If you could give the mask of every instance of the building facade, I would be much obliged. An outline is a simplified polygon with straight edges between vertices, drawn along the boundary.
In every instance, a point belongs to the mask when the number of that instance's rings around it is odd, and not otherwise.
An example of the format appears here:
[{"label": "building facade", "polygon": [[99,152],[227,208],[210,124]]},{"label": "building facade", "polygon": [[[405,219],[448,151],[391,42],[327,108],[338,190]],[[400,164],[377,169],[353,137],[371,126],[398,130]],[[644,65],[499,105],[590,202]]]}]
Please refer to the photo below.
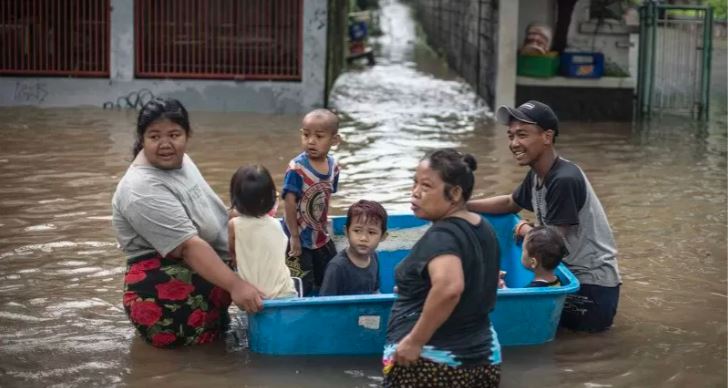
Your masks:
[{"label": "building facade", "polygon": [[251,111],[273,113],[299,113],[325,105],[326,88],[328,0],[33,0],[6,0],[0,8],[0,106],[16,106],[65,107],[74,106],[137,107],[152,97],[172,97],[180,99],[190,110],[233,111]]}]

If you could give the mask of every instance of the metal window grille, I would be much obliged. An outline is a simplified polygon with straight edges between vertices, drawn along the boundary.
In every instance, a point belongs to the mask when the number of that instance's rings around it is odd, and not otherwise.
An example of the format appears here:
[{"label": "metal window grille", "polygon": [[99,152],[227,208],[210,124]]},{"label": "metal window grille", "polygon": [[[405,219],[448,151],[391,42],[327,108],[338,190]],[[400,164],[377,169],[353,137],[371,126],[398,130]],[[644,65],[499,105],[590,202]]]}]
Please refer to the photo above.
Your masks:
[{"label": "metal window grille", "polygon": [[109,75],[110,0],[1,0],[0,5],[0,75],[62,75],[104,77]]},{"label": "metal window grille", "polygon": [[301,80],[301,73],[303,0],[135,0],[135,25],[136,77],[156,78],[237,79],[274,80]]}]

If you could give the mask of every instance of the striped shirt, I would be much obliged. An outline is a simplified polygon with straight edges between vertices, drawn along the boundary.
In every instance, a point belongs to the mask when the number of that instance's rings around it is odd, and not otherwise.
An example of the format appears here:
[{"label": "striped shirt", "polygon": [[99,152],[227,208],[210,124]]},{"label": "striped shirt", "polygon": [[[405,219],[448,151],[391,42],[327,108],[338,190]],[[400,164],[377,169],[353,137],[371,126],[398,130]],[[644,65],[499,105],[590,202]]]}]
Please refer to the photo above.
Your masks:
[{"label": "striped shirt", "polygon": [[[339,167],[332,155],[327,155],[328,167],[328,172],[323,174],[315,170],[311,164],[308,155],[304,152],[289,162],[284,178],[282,193],[284,199],[287,193],[295,193],[297,202],[297,209],[296,213],[302,247],[310,249],[316,249],[325,245],[329,240],[327,228],[328,211],[331,194],[338,190]],[[290,236],[288,228],[284,221],[284,227],[286,234]]]}]

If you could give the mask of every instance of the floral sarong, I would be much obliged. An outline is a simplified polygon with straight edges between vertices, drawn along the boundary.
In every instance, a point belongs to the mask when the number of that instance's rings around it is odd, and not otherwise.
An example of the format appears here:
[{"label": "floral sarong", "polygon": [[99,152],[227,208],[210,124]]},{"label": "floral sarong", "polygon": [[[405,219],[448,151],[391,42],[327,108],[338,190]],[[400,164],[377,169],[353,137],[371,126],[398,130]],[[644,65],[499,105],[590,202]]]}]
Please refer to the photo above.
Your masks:
[{"label": "floral sarong", "polygon": [[229,322],[228,308],[231,302],[229,293],[205,280],[191,269],[181,260],[163,258],[157,253],[140,256],[128,260],[124,281],[123,305],[127,316],[145,341],[156,347],[169,348],[183,345],[202,344],[211,342],[222,335],[226,329]]}]

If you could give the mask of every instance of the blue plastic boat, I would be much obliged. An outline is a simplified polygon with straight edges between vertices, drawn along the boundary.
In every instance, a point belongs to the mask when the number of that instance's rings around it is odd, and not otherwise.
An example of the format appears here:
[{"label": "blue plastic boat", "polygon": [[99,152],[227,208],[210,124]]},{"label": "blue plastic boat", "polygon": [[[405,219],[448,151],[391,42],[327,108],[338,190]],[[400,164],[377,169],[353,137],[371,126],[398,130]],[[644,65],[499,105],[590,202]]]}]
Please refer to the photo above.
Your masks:
[{"label": "blue plastic boat", "polygon": [[[381,354],[391,307],[396,297],[392,292],[394,284],[394,268],[407,254],[412,245],[428,226],[428,222],[419,219],[410,214],[394,214],[389,217],[388,225],[390,237],[379,246],[381,295],[314,297],[264,301],[264,311],[248,316],[249,343],[251,351],[273,355],[352,355]],[[533,274],[520,264],[521,247],[513,242],[512,231],[519,218],[513,215],[488,215],[484,217],[489,220],[496,230],[501,252],[501,269],[508,272],[505,279],[508,288],[498,290],[497,303],[490,317],[503,346],[540,344],[553,340],[556,331],[566,295],[577,291],[580,283],[565,266],[561,265],[556,270],[563,286],[546,288],[521,288],[531,281]],[[334,235],[343,235],[345,217],[332,217]]]}]

